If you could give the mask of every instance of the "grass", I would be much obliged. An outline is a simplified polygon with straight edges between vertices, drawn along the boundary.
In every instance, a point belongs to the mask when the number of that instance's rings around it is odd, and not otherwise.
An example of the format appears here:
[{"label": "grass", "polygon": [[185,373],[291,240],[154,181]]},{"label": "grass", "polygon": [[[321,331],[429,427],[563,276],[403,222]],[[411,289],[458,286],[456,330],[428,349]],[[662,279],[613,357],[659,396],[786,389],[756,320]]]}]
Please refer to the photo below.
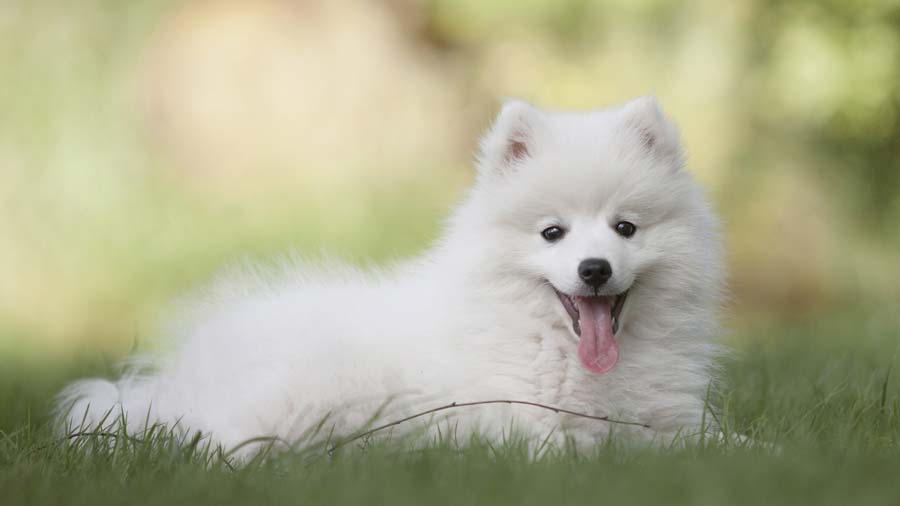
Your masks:
[{"label": "grass", "polygon": [[676,450],[627,449],[608,444],[587,455],[561,451],[530,463],[520,441],[499,445],[475,444],[463,450],[442,443],[416,452],[399,452],[387,445],[351,445],[331,456],[283,455],[234,469],[208,448],[159,433],[142,440],[95,438],[80,446],[59,441],[49,431],[47,410],[50,397],[68,378],[109,369],[101,363],[48,368],[11,360],[2,370],[0,429],[0,488],[3,504],[252,504],[285,503],[310,504],[589,504],[899,504],[900,486],[895,474],[900,467],[900,393],[895,350],[900,326],[890,313],[747,325],[733,339],[737,353],[724,365],[728,385],[720,399],[722,423],[734,431],[777,444],[778,451],[730,442],[707,443]]}]

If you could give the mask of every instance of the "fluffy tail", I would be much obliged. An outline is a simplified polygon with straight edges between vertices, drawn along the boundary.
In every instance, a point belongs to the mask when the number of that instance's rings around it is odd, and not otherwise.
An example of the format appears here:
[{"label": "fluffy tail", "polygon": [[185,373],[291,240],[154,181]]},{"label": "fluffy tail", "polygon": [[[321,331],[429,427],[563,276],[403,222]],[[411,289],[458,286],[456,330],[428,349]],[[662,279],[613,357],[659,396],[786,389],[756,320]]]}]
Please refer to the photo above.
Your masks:
[{"label": "fluffy tail", "polygon": [[111,431],[118,430],[123,424],[130,433],[145,426],[151,414],[151,405],[149,393],[150,384],[147,378],[134,375],[126,375],[115,382],[102,379],[88,379],[77,381],[67,386],[57,397],[55,405],[55,416],[58,430],[65,434],[96,430]]}]

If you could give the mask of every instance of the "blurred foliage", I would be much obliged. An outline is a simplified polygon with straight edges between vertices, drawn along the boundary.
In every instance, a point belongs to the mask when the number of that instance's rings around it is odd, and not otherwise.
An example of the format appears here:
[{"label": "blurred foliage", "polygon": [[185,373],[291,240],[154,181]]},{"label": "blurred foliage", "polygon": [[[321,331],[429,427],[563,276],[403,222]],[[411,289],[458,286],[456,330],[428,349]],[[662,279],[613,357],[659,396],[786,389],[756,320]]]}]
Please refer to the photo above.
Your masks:
[{"label": "blurred foliage", "polygon": [[740,319],[842,309],[852,304],[896,305],[900,297],[900,4],[894,0],[835,1],[560,1],[392,0],[387,2],[287,0],[77,0],[6,0],[0,4],[0,336],[0,349],[42,353],[100,349],[120,354],[153,330],[163,302],[241,256],[266,257],[291,248],[314,255],[322,249],[353,261],[389,261],[412,254],[438,234],[440,219],[468,182],[475,141],[503,97],[515,96],[549,107],[595,107],[654,92],[682,127],[692,170],[709,189],[723,216],[731,257],[734,314]]}]

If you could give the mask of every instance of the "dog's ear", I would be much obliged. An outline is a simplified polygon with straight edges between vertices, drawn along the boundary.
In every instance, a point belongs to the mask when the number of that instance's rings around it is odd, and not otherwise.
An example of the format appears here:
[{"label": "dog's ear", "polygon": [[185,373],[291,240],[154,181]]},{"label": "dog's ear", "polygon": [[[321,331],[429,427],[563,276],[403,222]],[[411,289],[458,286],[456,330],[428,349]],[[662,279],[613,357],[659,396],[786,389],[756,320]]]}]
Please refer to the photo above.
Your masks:
[{"label": "dog's ear", "polygon": [[483,137],[481,141],[481,150],[478,160],[479,170],[484,173],[498,172],[503,173],[513,170],[515,166],[532,157],[537,149],[537,136],[542,125],[543,120],[541,111],[525,102],[517,100],[508,100],[503,106],[489,131]]},{"label": "dog's ear", "polygon": [[683,156],[678,129],[664,114],[655,97],[647,96],[635,99],[625,104],[621,109],[622,129],[640,148],[655,157],[660,161],[668,164],[676,170],[683,165]]}]

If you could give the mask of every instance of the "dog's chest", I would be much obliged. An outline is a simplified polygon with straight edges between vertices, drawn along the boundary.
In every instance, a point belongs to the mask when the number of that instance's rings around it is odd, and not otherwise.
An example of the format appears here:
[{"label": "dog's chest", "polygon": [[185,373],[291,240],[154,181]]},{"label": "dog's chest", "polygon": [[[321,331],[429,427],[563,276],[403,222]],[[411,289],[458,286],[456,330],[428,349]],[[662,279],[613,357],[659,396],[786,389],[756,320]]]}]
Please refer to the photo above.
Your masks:
[{"label": "dog's chest", "polygon": [[560,325],[552,325],[544,329],[535,339],[536,344],[533,358],[528,367],[536,381],[538,398],[541,402],[556,406],[569,408],[576,407],[585,407],[591,403],[590,396],[586,396],[583,387],[585,376],[578,361],[576,354],[577,345],[569,334],[569,330]]}]

